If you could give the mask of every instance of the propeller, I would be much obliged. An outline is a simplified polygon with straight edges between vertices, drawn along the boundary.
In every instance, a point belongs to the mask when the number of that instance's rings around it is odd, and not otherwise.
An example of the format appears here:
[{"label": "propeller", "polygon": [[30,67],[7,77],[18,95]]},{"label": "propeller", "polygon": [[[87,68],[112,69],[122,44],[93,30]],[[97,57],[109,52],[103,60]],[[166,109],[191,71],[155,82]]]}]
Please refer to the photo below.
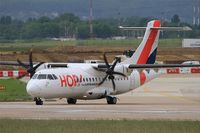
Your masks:
[{"label": "propeller", "polygon": [[122,73],[114,71],[114,69],[116,65],[120,60],[120,58],[116,58],[113,64],[111,65],[109,65],[106,55],[106,53],[104,53],[104,61],[106,65],[106,69],[95,69],[102,72],[105,72],[106,74],[106,75],[103,79],[98,85],[102,85],[105,81],[107,78],[111,80],[112,81],[113,89],[115,92],[116,85],[114,79],[115,78],[114,75],[119,75],[125,77],[126,77],[126,75]]},{"label": "propeller", "polygon": [[27,75],[28,74],[30,74],[30,78],[34,75],[37,68],[45,62],[41,62],[34,66],[33,67],[32,54],[32,49],[29,54],[29,64],[28,65],[22,62],[18,59],[17,60],[18,64],[26,69],[27,72],[22,75],[16,78],[19,79]]}]

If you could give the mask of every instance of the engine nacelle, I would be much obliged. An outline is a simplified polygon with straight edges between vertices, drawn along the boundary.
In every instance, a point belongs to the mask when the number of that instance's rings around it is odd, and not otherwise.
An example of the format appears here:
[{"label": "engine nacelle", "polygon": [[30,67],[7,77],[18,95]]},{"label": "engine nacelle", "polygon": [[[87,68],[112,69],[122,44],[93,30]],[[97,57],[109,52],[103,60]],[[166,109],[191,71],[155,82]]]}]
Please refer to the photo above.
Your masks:
[{"label": "engine nacelle", "polygon": [[114,71],[122,73],[126,75],[128,74],[128,68],[124,67],[124,65],[119,64],[115,67]]}]

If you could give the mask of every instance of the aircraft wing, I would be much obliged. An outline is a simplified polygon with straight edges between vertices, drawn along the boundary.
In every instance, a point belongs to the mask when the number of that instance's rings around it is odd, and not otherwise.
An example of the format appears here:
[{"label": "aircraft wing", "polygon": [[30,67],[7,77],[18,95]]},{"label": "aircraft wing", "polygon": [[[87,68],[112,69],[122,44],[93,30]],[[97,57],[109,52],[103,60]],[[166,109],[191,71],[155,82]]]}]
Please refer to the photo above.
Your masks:
[{"label": "aircraft wing", "polygon": [[0,65],[6,65],[19,66],[18,62],[14,61],[0,61]]},{"label": "aircraft wing", "polygon": [[[200,67],[200,64],[128,64],[124,66],[130,69],[142,69],[157,68],[169,68],[184,67]],[[107,68],[105,64],[99,64],[96,66],[92,66],[96,69],[103,69]]]},{"label": "aircraft wing", "polygon": [[[16,66],[20,66],[18,62],[16,61],[0,61],[0,65],[9,65]],[[24,64],[29,65],[29,63],[28,62],[24,62]],[[32,62],[35,64],[37,62]]]},{"label": "aircraft wing", "polygon": [[144,68],[142,69],[148,68],[146,69],[151,68],[168,68],[183,67],[200,67],[200,64],[131,64],[127,67],[130,69],[139,69]]}]

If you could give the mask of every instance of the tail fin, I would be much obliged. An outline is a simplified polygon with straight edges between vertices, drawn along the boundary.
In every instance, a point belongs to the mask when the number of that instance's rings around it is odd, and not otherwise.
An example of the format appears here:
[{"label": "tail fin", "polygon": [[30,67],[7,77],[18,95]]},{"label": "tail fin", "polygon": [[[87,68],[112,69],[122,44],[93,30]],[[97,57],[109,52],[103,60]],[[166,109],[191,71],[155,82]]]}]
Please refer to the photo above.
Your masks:
[{"label": "tail fin", "polygon": [[161,26],[161,22],[158,20],[152,20],[154,21],[150,21],[147,25],[144,37],[141,43],[134,53],[131,58],[127,59],[122,62],[124,64],[154,64],[155,62],[157,50],[159,37],[160,32],[159,27]]}]

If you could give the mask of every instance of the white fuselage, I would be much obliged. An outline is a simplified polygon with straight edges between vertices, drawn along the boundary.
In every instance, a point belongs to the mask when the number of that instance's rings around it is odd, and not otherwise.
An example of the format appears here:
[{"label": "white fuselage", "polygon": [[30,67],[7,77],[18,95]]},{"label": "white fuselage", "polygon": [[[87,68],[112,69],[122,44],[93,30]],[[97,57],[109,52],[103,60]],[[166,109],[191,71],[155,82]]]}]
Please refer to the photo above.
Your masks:
[{"label": "white fuselage", "polygon": [[[159,36],[160,31],[157,28],[161,27],[161,22],[158,20],[153,20],[148,23],[146,29],[144,37],[141,43],[133,55],[129,58],[119,63],[117,59],[110,66],[104,53],[104,60],[106,68],[107,69],[103,72],[97,69],[98,64],[76,63],[60,63],[56,64],[56,63],[51,64],[45,63],[36,69],[38,70],[28,83],[27,86],[27,91],[32,97],[47,98],[62,98],[87,99],[96,99],[105,97],[111,95],[115,95],[124,93],[134,89],[142,85],[148,81],[156,77],[157,73],[153,70],[145,70],[140,72],[134,69],[131,74],[126,77],[122,77],[129,74],[127,73],[130,64],[152,64],[155,62]],[[52,68],[58,66],[63,68]],[[124,76],[118,76],[122,74]],[[107,79],[103,83],[104,79]],[[115,73],[116,75],[112,75]]]},{"label": "white fuselage", "polygon": [[[116,88],[114,92],[111,80],[107,79],[103,84],[99,86],[98,83],[100,83],[105,75],[105,74],[106,73],[97,71],[91,67],[94,65],[90,64],[86,64],[82,63],[82,64],[72,64],[67,67],[69,68],[59,68],[45,69],[37,72],[33,78],[28,82],[27,87],[27,91],[32,97],[49,98],[65,98],[88,99],[98,99],[103,98],[107,95],[115,95],[125,93],[136,88],[153,78],[157,75],[153,70],[147,73],[147,71],[143,71],[142,74],[135,70],[134,69],[130,76],[125,77],[119,76],[115,76],[114,82],[115,80]],[[120,72],[124,70],[118,67]]]}]

